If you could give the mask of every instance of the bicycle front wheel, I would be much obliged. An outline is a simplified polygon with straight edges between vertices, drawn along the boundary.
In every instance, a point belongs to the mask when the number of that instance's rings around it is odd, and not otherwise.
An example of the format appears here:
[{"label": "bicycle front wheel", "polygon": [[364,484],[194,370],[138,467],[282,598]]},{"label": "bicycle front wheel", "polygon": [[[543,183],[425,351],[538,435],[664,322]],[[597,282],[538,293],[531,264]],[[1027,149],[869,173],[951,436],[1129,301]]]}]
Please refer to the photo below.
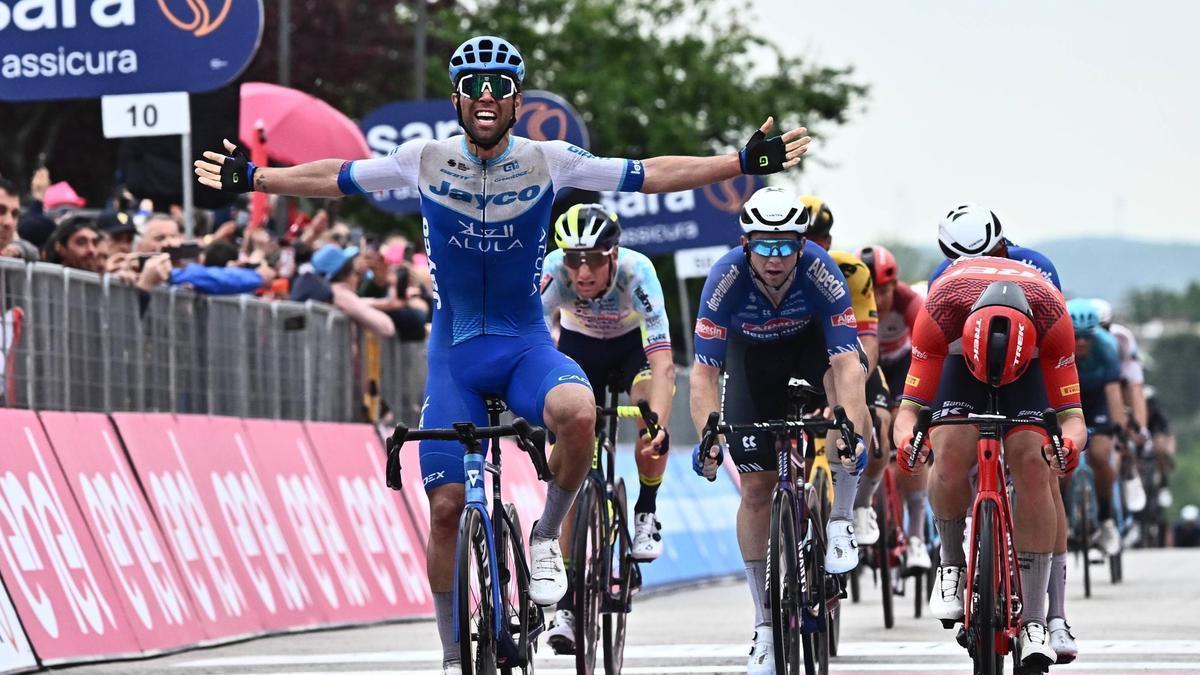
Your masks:
[{"label": "bicycle front wheel", "polygon": [[614,604],[613,610],[604,614],[602,619],[605,675],[620,675],[623,664],[623,652],[626,634],[626,624],[633,592],[634,576],[631,549],[632,540],[627,519],[627,501],[624,481],[617,478],[612,501],[613,517],[610,530],[610,538],[613,542],[611,553],[611,570],[610,591]]},{"label": "bicycle front wheel", "polygon": [[594,672],[599,636],[601,600],[604,589],[602,578],[602,557],[608,549],[604,534],[604,516],[601,512],[606,506],[602,488],[597,481],[587,478],[581,492],[577,508],[577,520],[573,532],[571,567],[574,585],[575,641],[576,673],[588,675]]},{"label": "bicycle front wheel", "polygon": [[460,521],[457,542],[456,586],[458,639],[463,675],[495,675],[497,659],[496,628],[494,618],[494,606],[493,585],[496,581],[491,574],[489,546],[482,514],[477,509],[469,508],[464,511]]},{"label": "bicycle front wheel", "polygon": [[773,499],[767,563],[768,567],[767,593],[770,605],[776,675],[798,675],[800,662],[800,645],[801,637],[800,574],[791,494],[783,490],[777,490]]},{"label": "bicycle front wheel", "polygon": [[996,607],[998,587],[995,571],[996,559],[995,525],[997,515],[993,501],[983,501],[978,515],[977,534],[974,542],[976,554],[975,575],[972,581],[972,597],[976,599],[973,605],[970,619],[973,638],[973,648],[974,672],[983,675],[997,675],[997,653],[996,649],[998,625]]},{"label": "bicycle front wheel", "polygon": [[529,638],[535,622],[539,621],[540,614],[530,599],[528,589],[529,584],[528,569],[524,560],[524,545],[519,517],[513,504],[504,504],[505,521],[495,523],[497,546],[497,563],[500,579],[503,608],[501,615],[506,623],[501,629],[508,631],[511,640],[515,643],[521,662],[515,665],[501,667],[501,675],[513,675],[518,671],[524,675],[533,675],[534,642]]},{"label": "bicycle front wheel", "polygon": [[877,514],[877,520],[879,531],[879,538],[874,546],[877,563],[877,572],[882,593],[882,605],[885,629],[890,629],[894,627],[895,620],[894,616],[892,566],[891,562],[892,528],[889,510],[889,499],[887,493],[887,482],[880,485],[874,496],[874,508]]}]

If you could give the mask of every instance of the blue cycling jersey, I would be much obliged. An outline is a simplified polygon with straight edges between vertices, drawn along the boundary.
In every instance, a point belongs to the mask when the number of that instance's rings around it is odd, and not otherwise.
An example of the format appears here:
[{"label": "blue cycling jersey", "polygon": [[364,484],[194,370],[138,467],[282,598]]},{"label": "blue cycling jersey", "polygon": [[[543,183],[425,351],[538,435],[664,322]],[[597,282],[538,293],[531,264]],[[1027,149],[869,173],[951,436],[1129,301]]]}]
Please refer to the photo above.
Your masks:
[{"label": "blue cycling jersey", "polygon": [[[1005,237],[1004,242],[1007,246],[1007,258],[1030,265],[1035,268],[1061,291],[1062,287],[1056,268],[1053,264],[1044,254],[1032,249],[1015,245]],[[930,285],[948,268],[953,261],[947,258],[936,267],[929,279]]]},{"label": "blue cycling jersey", "polygon": [[[589,190],[638,191],[645,175],[641,161],[598,157],[563,141],[535,141],[510,135],[508,148],[499,157],[483,161],[470,152],[464,137],[406,142],[386,157],[344,163],[338,175],[338,187],[347,194],[408,188],[419,190],[424,240],[433,282],[434,308],[428,356],[430,362],[420,427],[446,427],[465,420],[486,424],[485,396],[501,396],[515,413],[539,425],[544,419],[544,402],[551,389],[562,384],[589,385],[580,367],[555,349],[543,318],[540,283],[554,193],[565,186]],[[422,441],[420,450],[425,489],[464,481],[462,448],[456,442]]]},{"label": "blue cycling jersey", "polygon": [[425,243],[434,282],[434,305],[431,345],[458,344],[480,335],[521,336],[533,331],[546,331],[540,296],[540,277],[555,190],[570,186],[586,190],[638,191],[645,176],[641,161],[596,157],[576,146],[560,141],[534,141],[513,135],[504,154],[484,162],[470,152],[462,135],[440,140],[415,139],[398,147],[387,157],[348,162],[339,173],[339,187],[348,194],[414,187],[419,191]]},{"label": "blue cycling jersey", "polygon": [[838,266],[824,249],[808,241],[797,263],[795,276],[786,294],[778,306],[774,305],[753,280],[746,254],[739,247],[729,251],[710,270],[702,293],[694,336],[696,361],[716,368],[724,365],[728,338],[735,335],[757,342],[771,342],[797,335],[817,321],[824,334],[828,355],[858,350],[857,323],[845,279]]},{"label": "blue cycling jersey", "polygon": [[1121,377],[1121,364],[1117,340],[1107,331],[1102,328],[1096,328],[1078,335],[1078,337],[1091,340],[1091,347],[1086,356],[1076,358],[1076,366],[1080,380],[1081,391],[1096,391],[1101,389],[1107,384],[1119,381]]}]

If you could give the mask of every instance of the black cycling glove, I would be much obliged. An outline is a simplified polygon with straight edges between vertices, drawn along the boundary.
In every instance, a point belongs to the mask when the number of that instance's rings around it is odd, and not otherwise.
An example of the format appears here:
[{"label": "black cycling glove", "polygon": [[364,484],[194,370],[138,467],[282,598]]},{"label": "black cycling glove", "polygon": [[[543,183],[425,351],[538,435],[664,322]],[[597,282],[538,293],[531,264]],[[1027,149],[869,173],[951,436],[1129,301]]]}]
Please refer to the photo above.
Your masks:
[{"label": "black cycling glove", "polygon": [[253,178],[257,167],[249,158],[244,149],[237,147],[233,152],[232,156],[226,156],[225,160],[221,167],[220,178],[222,191],[228,192],[243,193],[253,191]]},{"label": "black cycling glove", "polygon": [[761,129],[755,132],[739,153],[740,167],[743,174],[766,175],[782,171],[786,156],[786,147],[780,135],[767,139]]}]

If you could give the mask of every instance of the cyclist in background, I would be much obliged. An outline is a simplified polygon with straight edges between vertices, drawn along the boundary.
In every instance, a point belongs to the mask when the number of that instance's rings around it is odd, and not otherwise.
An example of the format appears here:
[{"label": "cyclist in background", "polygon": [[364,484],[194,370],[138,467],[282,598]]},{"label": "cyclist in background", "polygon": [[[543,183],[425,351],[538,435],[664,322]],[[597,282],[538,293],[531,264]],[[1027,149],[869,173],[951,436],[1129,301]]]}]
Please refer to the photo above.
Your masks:
[{"label": "cyclist in background", "polygon": [[[905,459],[912,453],[911,435],[919,407],[932,406],[935,420],[961,417],[984,410],[988,400],[987,360],[973,355],[990,353],[998,318],[1005,320],[1007,347],[998,412],[1010,417],[1040,419],[1041,411],[1050,405],[1059,412],[1068,474],[1074,469],[1087,437],[1080,405],[1071,324],[1062,295],[1043,274],[1023,263],[997,257],[956,259],[932,285],[912,333],[912,361],[894,428],[901,471],[922,470],[930,447],[923,443],[913,470]],[[1062,471],[1039,426],[1008,428],[1004,441],[1006,461],[1017,493],[1013,537],[1020,566],[1023,606],[1018,654],[1022,667],[1043,669],[1058,660],[1047,628],[1047,593],[1056,534],[1051,475]],[[931,431],[938,458],[932,465],[929,495],[941,541],[941,561],[930,599],[930,613],[937,619],[958,621],[964,618],[964,595],[967,583],[964,530],[973,492],[968,475],[976,463],[978,426],[941,426]]]},{"label": "cyclist in background", "polygon": [[[741,209],[742,248],[729,251],[711,269],[704,286],[694,336],[696,360],[691,373],[690,409],[699,436],[711,412],[718,409],[718,379],[724,369],[724,395],[719,404],[724,422],[738,424],[787,417],[789,377],[800,377],[817,387],[823,382],[829,405],[841,403],[857,431],[871,428],[865,400],[865,360],[857,333],[856,319],[845,279],[833,260],[819,245],[804,241],[811,215],[790,190],[770,186],[756,191]],[[748,663],[748,673],[774,673],[773,638],[766,604],[767,554],[772,492],[777,484],[775,440],[771,433],[747,433],[728,438],[730,454],[741,476],[741,494],[737,519],[738,541],[745,564],[754,608],[755,636]],[[851,518],[858,477],[865,465],[867,448],[861,432],[851,458],[830,462],[836,497],[827,528],[826,570],[834,575],[851,571],[859,561]],[[693,471],[714,478],[723,458],[723,448],[716,444],[709,456],[701,456],[699,443],[693,450]]]},{"label": "cyclist in background", "polygon": [[1113,452],[1117,433],[1126,427],[1127,421],[1120,384],[1120,364],[1116,339],[1100,327],[1099,315],[1092,300],[1077,297],[1067,304],[1075,330],[1077,367],[1080,377],[1082,404],[1091,436],[1088,448],[1088,462],[1095,476],[1099,523],[1095,544],[1108,555],[1116,555],[1121,549],[1121,539],[1115,520],[1113,505],[1113,485],[1116,474]]},{"label": "cyclist in background", "polygon": [[[630,394],[631,401],[648,400],[662,427],[654,439],[648,437],[643,420],[638,419],[639,434],[635,449],[640,488],[635,507],[633,557],[643,562],[659,558],[663,545],[656,513],[656,497],[666,467],[667,433],[673,396],[675,374],[668,323],[661,286],[652,263],[644,254],[619,246],[621,230],[617,216],[598,204],[572,205],[553,225],[557,249],[546,256],[541,284],[543,309],[559,350],[580,364],[599,402],[606,402],[610,373],[619,373],[619,390]],[[570,649],[559,649],[560,653],[574,652],[573,588],[568,587],[547,634],[549,640],[570,642]]]},{"label": "cyclist in background", "polygon": [[[871,270],[851,252],[831,249],[832,243],[831,229],[834,219],[830,207],[820,198],[810,195],[802,195],[799,202],[809,210],[810,218],[807,239],[826,250],[845,278],[857,324],[858,339],[867,359],[866,401],[872,408],[872,414],[880,419],[885,428],[890,421],[889,405],[891,397],[878,366],[879,347],[878,332],[878,313]],[[880,536],[876,513],[871,504],[874,493],[880,482],[890,454],[890,441],[882,444],[880,457],[876,457],[874,452],[868,453],[866,467],[860,479],[853,510],[853,521],[855,537],[859,546],[875,545]]]},{"label": "cyclist in background", "polygon": [[[863,248],[859,257],[872,272],[879,319],[878,339],[880,364],[891,398],[888,409],[893,410],[898,406],[904,391],[905,380],[911,361],[911,332],[923,303],[923,297],[899,280],[899,266],[893,254],[883,246],[876,245]],[[908,543],[905,558],[905,568],[927,570],[932,565],[925,541],[926,508],[927,494],[926,485],[927,477],[925,473],[912,474],[900,472],[896,476],[896,485],[904,499],[907,511],[907,528]],[[891,448],[892,427],[890,413],[882,427],[881,438],[885,439],[886,447]],[[867,475],[872,471],[868,465]]]},{"label": "cyclist in background", "polygon": [[[530,597],[541,606],[555,605],[567,589],[559,541],[560,527],[590,466],[594,448],[595,398],[580,367],[555,349],[543,317],[539,289],[554,193],[563,187],[653,193],[691,189],[746,173],[769,174],[797,165],[810,140],[800,128],[766,139],[774,118],[769,118],[739,153],[708,157],[663,156],[642,160],[599,157],[563,141],[537,141],[510,135],[521,105],[525,63],[517,48],[502,38],[479,35],[460,44],[449,60],[450,97],[465,135],[436,140],[420,138],[403,143],[385,157],[353,161],[326,159],[290,167],[256,167],[236,145],[225,140],[225,154],[207,151],[195,167],[202,185],[231,192],[258,191],[309,197],[334,197],[403,188],[419,190],[425,250],[429,258],[434,304],[422,428],[446,427],[467,420],[486,425],[485,396],[501,394],[516,415],[544,423],[557,438],[545,508],[530,532]],[[466,497],[462,447],[455,442],[423,441],[419,457],[432,512],[427,565],[446,674],[461,672],[455,634],[452,588],[457,527]]]},{"label": "cyclist in background", "polygon": [[1170,474],[1174,467],[1175,439],[1170,429],[1169,422],[1160,404],[1155,387],[1148,385],[1143,388],[1147,406],[1147,424],[1152,440],[1153,450],[1161,477],[1161,485],[1159,493],[1156,497],[1161,508],[1170,508],[1173,502],[1173,498],[1169,488],[1169,480]]}]

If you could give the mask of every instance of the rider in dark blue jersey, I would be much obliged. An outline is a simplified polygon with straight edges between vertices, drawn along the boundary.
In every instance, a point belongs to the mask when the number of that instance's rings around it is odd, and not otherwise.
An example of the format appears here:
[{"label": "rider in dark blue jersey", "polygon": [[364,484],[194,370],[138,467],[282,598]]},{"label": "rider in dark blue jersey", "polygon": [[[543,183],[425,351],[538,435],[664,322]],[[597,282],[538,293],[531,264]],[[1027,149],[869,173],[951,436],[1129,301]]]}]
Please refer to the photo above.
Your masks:
[{"label": "rider in dark blue jersey", "polygon": [[[872,428],[865,398],[865,357],[859,343],[851,292],[839,267],[823,248],[804,239],[812,218],[808,208],[791,191],[772,187],[758,190],[742,209],[743,246],[726,254],[711,268],[703,291],[694,336],[696,360],[691,373],[691,415],[699,433],[718,404],[718,379],[723,370],[725,378],[720,408],[725,423],[741,424],[784,418],[788,412],[788,381],[794,376],[824,389],[830,405],[841,403],[857,430]],[[730,455],[741,477],[738,538],[755,609],[755,636],[746,672],[753,674],[775,673],[774,648],[765,594],[772,489],[777,485],[775,439],[770,433],[746,433],[727,437]],[[857,566],[858,554],[851,518],[859,477],[866,463],[865,445],[860,434],[853,459],[830,462],[836,497],[827,528],[826,570],[838,575]],[[707,476],[714,476],[724,451],[717,445],[715,456],[701,457],[699,444],[693,451],[693,469]]]},{"label": "rider in dark blue jersey", "polygon": [[963,204],[953,208],[939,226],[939,245],[947,258],[935,268],[929,279],[930,284],[942,274],[956,258],[986,256],[1006,258],[1026,263],[1036,268],[1061,291],[1062,287],[1058,273],[1052,262],[1043,254],[1035,250],[1015,245],[1003,235],[999,221],[991,211],[972,204]]},{"label": "rider in dark blue jersey", "polygon": [[[773,120],[769,118],[740,152],[710,158],[667,156],[643,160],[597,158],[583,149],[558,141],[539,142],[509,134],[521,104],[525,62],[515,47],[501,38],[480,35],[461,44],[450,58],[451,98],[466,136],[437,140],[412,140],[388,156],[360,161],[322,160],[288,168],[257,167],[232,143],[225,141],[226,154],[207,151],[195,167],[203,185],[232,192],[255,190],[300,196],[329,197],[404,187],[419,190],[424,234],[434,282],[434,310],[423,426],[441,426],[468,419],[485,424],[484,396],[501,395],[518,415],[545,423],[558,438],[550,465],[556,477],[548,488],[546,508],[530,536],[531,598],[542,605],[552,605],[565,593],[566,583],[558,541],[559,526],[591,464],[595,415],[594,397],[579,366],[556,350],[543,320],[539,282],[554,192],[565,187],[652,193],[692,189],[744,173],[768,174],[797,165],[809,142],[801,128],[767,139]],[[458,673],[452,606],[455,534],[465,495],[461,447],[443,442],[422,442],[419,452],[431,509],[428,568],[447,672]]]}]

